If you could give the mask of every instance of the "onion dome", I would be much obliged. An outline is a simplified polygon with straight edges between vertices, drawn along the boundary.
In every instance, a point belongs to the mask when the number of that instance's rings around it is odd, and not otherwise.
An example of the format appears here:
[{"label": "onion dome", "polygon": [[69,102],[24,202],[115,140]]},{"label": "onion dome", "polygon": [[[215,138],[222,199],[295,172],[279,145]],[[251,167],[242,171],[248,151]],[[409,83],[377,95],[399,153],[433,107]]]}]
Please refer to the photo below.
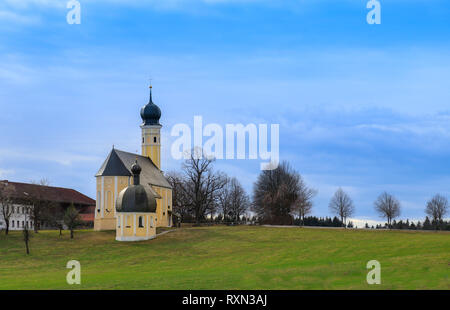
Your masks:
[{"label": "onion dome", "polygon": [[156,205],[157,205],[155,197],[150,191],[146,190],[144,186],[140,184],[140,178],[141,168],[136,160],[134,164],[132,165],[131,170],[133,174],[133,184],[124,189],[119,193],[116,203],[116,212],[128,212],[143,213],[156,212]]},{"label": "onion dome", "polygon": [[143,121],[143,125],[160,125],[159,120],[161,116],[161,111],[159,107],[153,103],[152,98],[152,86],[150,86],[150,95],[148,104],[142,107],[141,110],[140,114]]}]

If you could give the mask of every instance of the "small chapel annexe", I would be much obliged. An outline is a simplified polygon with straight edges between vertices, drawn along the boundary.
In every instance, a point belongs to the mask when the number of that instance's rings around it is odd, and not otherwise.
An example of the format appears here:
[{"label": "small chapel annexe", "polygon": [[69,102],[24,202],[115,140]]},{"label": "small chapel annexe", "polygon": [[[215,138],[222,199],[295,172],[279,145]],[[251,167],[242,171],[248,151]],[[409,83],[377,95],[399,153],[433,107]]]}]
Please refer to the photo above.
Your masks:
[{"label": "small chapel annexe", "polygon": [[141,168],[136,160],[131,169],[133,176],[133,184],[124,189],[120,192],[116,202],[117,225],[116,230],[116,241],[135,241],[153,239],[156,235],[156,228],[153,221],[156,219],[156,208],[157,204],[154,194],[146,190],[144,186],[140,184],[140,178]]}]

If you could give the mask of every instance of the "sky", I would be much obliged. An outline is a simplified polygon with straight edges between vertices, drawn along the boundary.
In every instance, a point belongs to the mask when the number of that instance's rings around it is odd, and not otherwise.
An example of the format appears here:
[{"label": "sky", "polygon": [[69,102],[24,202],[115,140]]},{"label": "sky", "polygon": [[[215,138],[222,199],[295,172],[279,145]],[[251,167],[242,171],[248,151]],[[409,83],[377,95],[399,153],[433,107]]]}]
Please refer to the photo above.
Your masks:
[{"label": "sky", "polygon": [[[95,196],[95,174],[112,147],[132,152],[140,151],[140,108],[148,102],[148,78],[152,78],[154,102],[162,109],[162,167],[164,171],[179,170],[182,162],[171,157],[170,145],[176,139],[169,134],[174,124],[185,123],[192,127],[194,115],[202,116],[204,124],[280,124],[280,158],[289,162],[318,193],[314,200],[313,216],[330,216],[328,204],[337,187],[342,187],[354,201],[358,223],[382,221],[374,209],[373,202],[383,190],[395,195],[401,202],[403,219],[423,220],[426,202],[438,192],[450,198],[450,91],[450,2],[443,0],[381,0],[381,25],[370,25],[366,22],[367,0],[127,0],[81,0],[81,24],[67,24],[67,0],[0,0],[0,179],[23,182],[47,178],[53,186],[73,188],[91,197]],[[238,178],[250,194],[258,175],[260,160],[216,160],[216,168]]]}]

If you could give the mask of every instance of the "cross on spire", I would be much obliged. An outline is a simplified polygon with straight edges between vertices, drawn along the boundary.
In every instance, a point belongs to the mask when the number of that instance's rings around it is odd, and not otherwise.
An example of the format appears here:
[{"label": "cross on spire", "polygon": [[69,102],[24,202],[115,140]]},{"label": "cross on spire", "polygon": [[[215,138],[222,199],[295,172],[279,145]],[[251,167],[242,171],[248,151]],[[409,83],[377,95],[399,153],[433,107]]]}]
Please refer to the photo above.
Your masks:
[{"label": "cross on spire", "polygon": [[149,87],[150,91],[149,103],[152,103],[152,78],[149,78],[149,85],[150,83]]}]

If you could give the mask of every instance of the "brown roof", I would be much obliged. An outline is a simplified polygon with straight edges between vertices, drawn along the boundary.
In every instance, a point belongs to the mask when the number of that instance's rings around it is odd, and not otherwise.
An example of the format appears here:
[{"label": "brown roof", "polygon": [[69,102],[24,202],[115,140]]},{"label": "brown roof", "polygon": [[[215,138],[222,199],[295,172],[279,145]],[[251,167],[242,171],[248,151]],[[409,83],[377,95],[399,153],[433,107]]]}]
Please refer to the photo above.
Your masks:
[{"label": "brown roof", "polygon": [[89,197],[75,190],[66,188],[47,186],[26,183],[12,182],[4,180],[0,182],[8,185],[6,186],[13,186],[14,190],[13,198],[20,199],[26,199],[32,197],[48,201],[56,202],[61,203],[71,203],[85,205],[95,205],[96,201]]}]

